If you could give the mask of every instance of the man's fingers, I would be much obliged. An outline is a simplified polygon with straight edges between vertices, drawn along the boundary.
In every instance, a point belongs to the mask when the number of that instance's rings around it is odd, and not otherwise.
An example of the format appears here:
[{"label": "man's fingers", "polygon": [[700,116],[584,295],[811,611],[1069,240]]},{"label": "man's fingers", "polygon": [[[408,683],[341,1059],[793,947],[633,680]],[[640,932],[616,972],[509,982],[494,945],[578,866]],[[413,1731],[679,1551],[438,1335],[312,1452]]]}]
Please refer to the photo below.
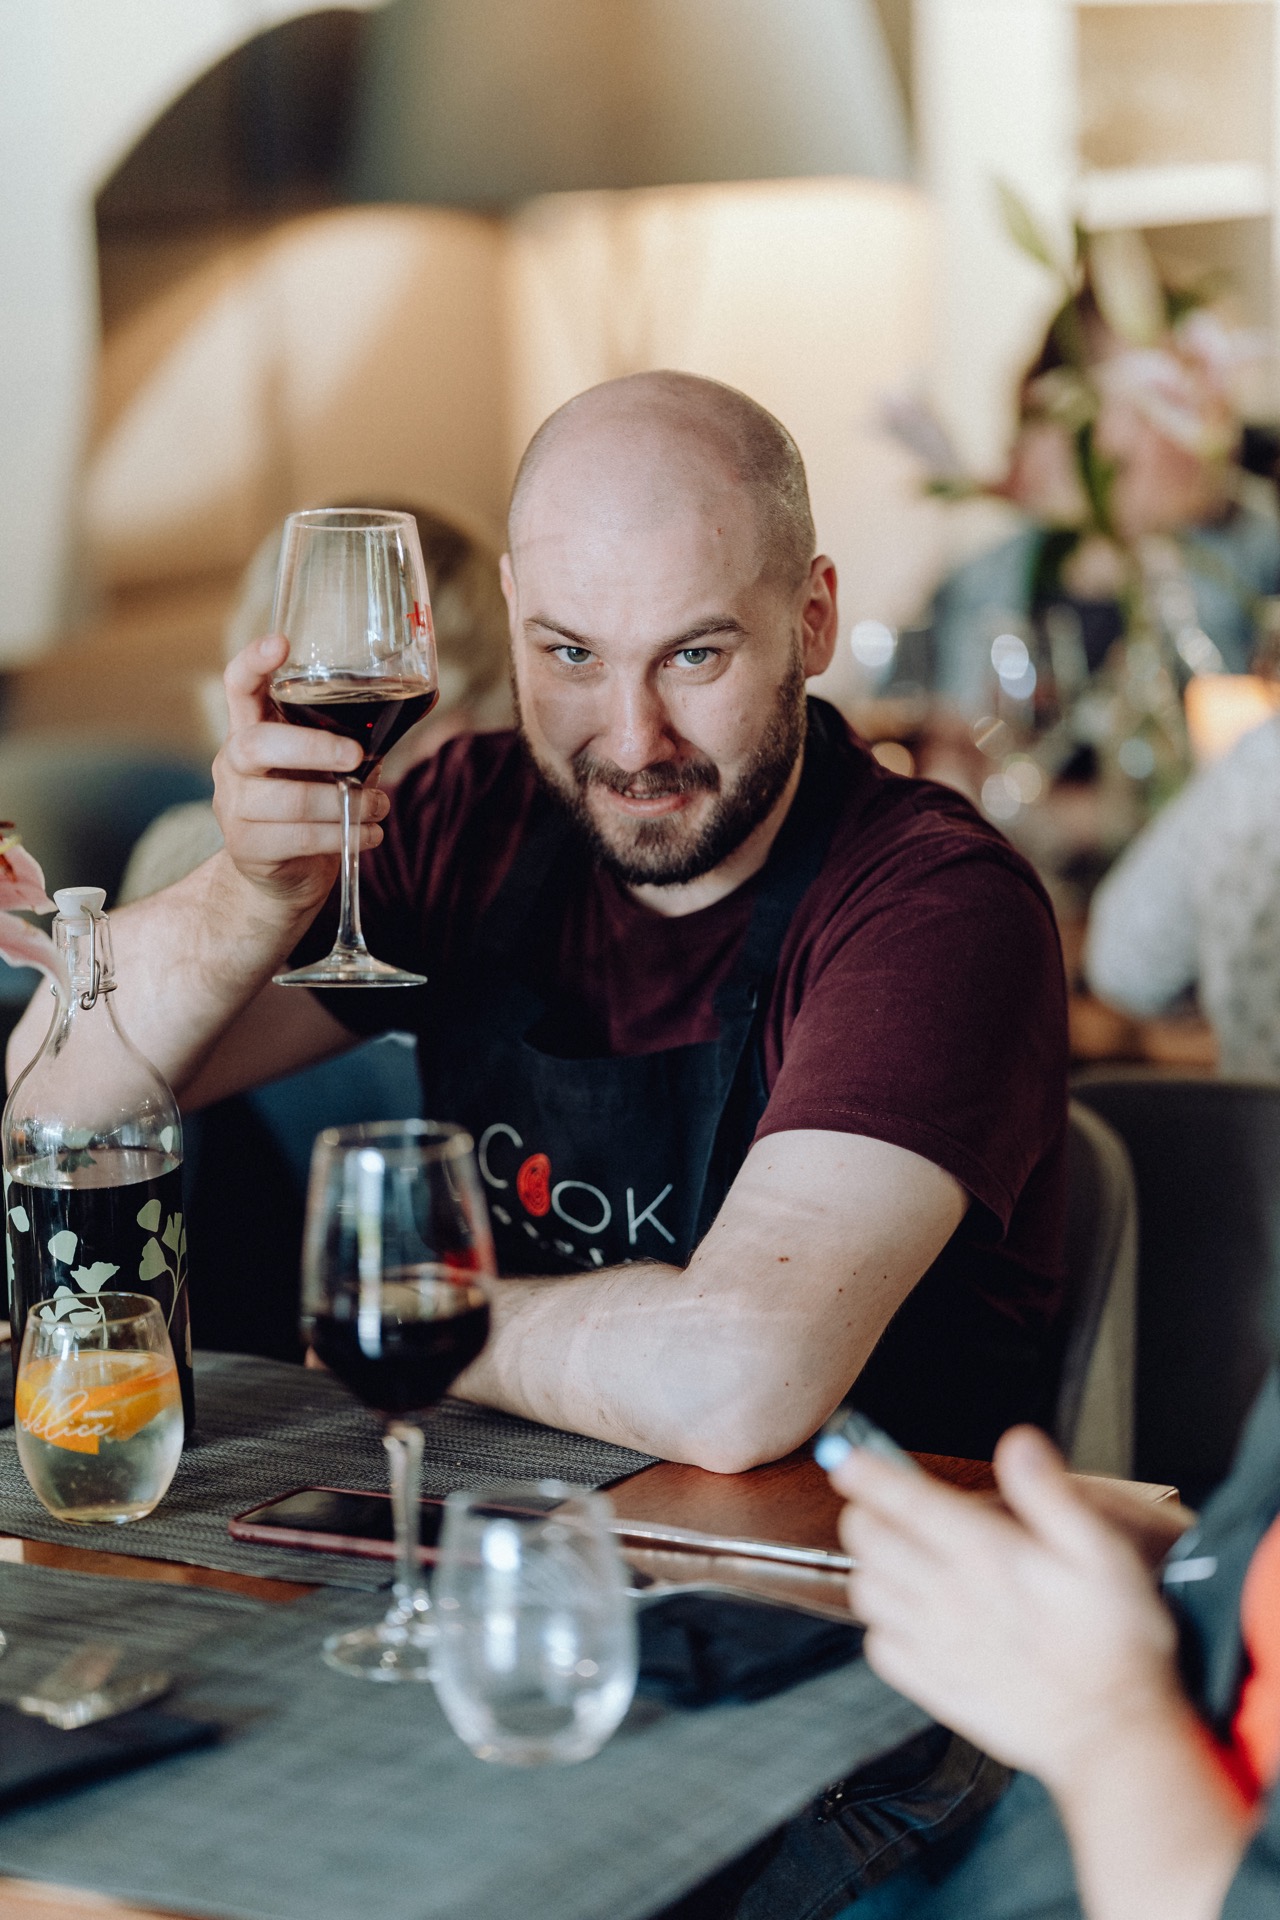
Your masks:
[{"label": "man's fingers", "polygon": [[[340,802],[337,787],[327,782],[291,779],[256,779],[245,783],[237,792],[236,818],[247,825],[263,823],[338,822],[340,818]],[[390,798],[377,789],[360,795],[353,809],[353,820],[371,825],[383,821],[390,809]]]},{"label": "man's fingers", "polygon": [[1092,1559],[1109,1552],[1113,1542],[1112,1530],[1095,1514],[1071,1484],[1062,1456],[1045,1435],[1032,1426],[1011,1428],[998,1443],[993,1463],[1001,1494],[1012,1513],[1034,1535],[1074,1559]]},{"label": "man's fingers", "polygon": [[269,683],[272,675],[288,658],[289,644],[281,635],[268,635],[246,646],[228,664],[224,676],[231,727],[233,731],[262,718],[269,709]]},{"label": "man's fingers", "polygon": [[[260,870],[285,866],[292,862],[337,857],[341,851],[341,829],[338,823],[302,822],[298,823],[250,823],[238,831],[234,848],[229,848],[238,866],[245,870]],[[360,828],[358,846],[359,853],[369,852],[381,844],[384,832],[380,825],[372,824]]]},{"label": "man's fingers", "polygon": [[260,721],[255,717],[248,723],[231,731],[221,752],[235,772],[256,777],[278,770],[326,775],[354,773],[363,758],[357,743],[343,736],[268,720]]}]

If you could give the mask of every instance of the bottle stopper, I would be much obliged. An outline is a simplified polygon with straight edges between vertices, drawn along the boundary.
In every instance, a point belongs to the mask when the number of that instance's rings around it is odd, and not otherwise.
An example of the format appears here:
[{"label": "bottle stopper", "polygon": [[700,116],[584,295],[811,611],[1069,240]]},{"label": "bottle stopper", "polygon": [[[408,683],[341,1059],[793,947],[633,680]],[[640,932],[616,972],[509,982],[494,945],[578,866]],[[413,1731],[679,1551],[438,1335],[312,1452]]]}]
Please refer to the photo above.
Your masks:
[{"label": "bottle stopper", "polygon": [[105,890],[98,887],[70,887],[56,890],[53,897],[60,916],[65,920],[80,920],[97,918],[103,912],[106,896]]}]

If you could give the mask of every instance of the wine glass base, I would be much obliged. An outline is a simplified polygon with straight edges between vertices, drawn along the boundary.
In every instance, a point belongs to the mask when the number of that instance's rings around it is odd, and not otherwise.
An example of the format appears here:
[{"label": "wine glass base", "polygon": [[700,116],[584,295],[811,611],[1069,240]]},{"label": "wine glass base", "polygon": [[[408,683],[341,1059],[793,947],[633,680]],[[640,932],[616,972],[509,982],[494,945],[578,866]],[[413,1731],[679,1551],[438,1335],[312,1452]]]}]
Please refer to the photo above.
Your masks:
[{"label": "wine glass base", "polygon": [[345,955],[332,953],[319,962],[273,976],[273,985],[323,988],[346,987],[412,987],[427,984],[426,976],[383,963],[368,954]]},{"label": "wine glass base", "polygon": [[381,1682],[426,1681],[435,1677],[432,1658],[436,1639],[434,1630],[427,1626],[392,1627],[383,1622],[375,1626],[331,1635],[323,1643],[321,1653],[325,1663],[334,1669],[354,1676]]}]

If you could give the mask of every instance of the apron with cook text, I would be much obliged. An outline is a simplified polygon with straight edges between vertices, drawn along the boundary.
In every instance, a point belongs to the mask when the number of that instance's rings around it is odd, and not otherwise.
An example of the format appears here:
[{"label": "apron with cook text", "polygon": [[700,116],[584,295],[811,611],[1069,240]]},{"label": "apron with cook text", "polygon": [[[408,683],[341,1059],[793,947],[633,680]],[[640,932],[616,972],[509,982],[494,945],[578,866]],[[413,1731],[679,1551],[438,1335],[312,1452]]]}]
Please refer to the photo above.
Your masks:
[{"label": "apron with cook text", "polygon": [[590,855],[556,803],[539,795],[518,854],[479,929],[464,981],[446,985],[418,1040],[426,1111],[464,1123],[475,1139],[502,1274],[556,1274],[648,1259],[684,1265],[713,1219],[743,1160],[767,1099],[758,1029],[783,942],[798,903],[822,866],[855,752],[837,715],[824,703],[810,702],[805,758],[797,794],[755,886],[752,913],[737,963],[715,998],[720,1031],[714,1040],[642,1055],[582,1058],[574,1055],[572,1010],[552,1014],[527,977],[527,958],[561,913],[568,889],[582,882]]}]

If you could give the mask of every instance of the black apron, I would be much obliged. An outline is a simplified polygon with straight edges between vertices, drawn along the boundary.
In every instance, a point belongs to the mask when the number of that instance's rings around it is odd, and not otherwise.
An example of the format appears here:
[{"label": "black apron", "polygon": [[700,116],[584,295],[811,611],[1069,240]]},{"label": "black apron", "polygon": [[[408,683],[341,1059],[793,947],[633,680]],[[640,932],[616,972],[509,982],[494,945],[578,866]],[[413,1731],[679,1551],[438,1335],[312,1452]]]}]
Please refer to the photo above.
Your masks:
[{"label": "black apron", "polygon": [[638,1056],[582,1057],[575,1049],[573,1008],[553,1005],[531,984],[542,948],[560,925],[569,891],[589,879],[590,851],[556,802],[539,795],[519,851],[478,931],[464,968],[445,983],[419,1033],[425,1109],[463,1122],[474,1137],[503,1275],[559,1274],[651,1259],[683,1266],[709,1227],[742,1163],[767,1100],[760,1025],[788,926],[824,859],[855,761],[841,722],[830,706],[811,700],[803,768],[797,793],[755,886],[750,920],[735,967],[715,997],[719,1031],[714,1040]]},{"label": "black apron", "polygon": [[[426,990],[429,1004],[417,1028],[426,1112],[464,1123],[475,1140],[502,1275],[553,1275],[649,1260],[684,1266],[710,1226],[742,1165],[768,1099],[761,1032],[786,932],[821,865],[859,765],[859,751],[832,707],[810,699],[804,763],[796,796],[754,887],[751,917],[735,967],[715,998],[720,1031],[712,1041],[636,1056],[583,1057],[577,1044],[584,1022],[533,981],[555,982],[554,945],[574,889],[590,885],[590,850],[555,801],[539,795],[515,859],[463,960]],[[988,1458],[1000,1433],[1015,1420],[1051,1421],[1056,1374],[1057,1336],[1021,1329],[982,1296],[982,1251],[956,1236],[899,1310],[856,1382],[858,1403],[908,1448]]]}]

